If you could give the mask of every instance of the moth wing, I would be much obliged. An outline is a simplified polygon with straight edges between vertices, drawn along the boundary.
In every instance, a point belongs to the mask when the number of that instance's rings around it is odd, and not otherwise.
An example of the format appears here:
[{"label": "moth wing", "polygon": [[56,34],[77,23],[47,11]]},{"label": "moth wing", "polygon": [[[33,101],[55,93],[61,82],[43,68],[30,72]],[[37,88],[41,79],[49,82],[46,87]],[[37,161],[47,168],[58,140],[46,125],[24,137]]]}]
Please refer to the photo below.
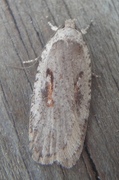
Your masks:
[{"label": "moth wing", "polygon": [[[72,29],[71,32],[66,32],[59,30],[52,40],[48,43],[45,50],[42,55],[42,62],[41,62],[36,76],[36,80],[34,85],[34,89],[31,106],[30,119],[29,130],[30,148],[32,151],[32,155],[34,160],[42,164],[51,164],[56,161],[62,165],[68,168],[72,167],[76,162],[79,158],[82,151],[85,136],[87,125],[87,121],[89,113],[89,108],[91,96],[91,73],[90,60],[88,51],[87,47],[84,42],[80,33]],[[74,36],[80,37],[74,40],[73,37]],[[62,33],[66,36],[62,38]]]}]

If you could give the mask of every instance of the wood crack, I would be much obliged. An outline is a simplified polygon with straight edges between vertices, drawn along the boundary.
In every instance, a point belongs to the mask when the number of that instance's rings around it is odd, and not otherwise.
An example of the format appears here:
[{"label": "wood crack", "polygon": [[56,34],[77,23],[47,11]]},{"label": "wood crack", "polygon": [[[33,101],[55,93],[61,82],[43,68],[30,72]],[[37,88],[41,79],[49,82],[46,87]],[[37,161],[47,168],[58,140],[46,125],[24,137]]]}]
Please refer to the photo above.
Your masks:
[{"label": "wood crack", "polygon": [[98,171],[97,171],[95,163],[94,163],[92,158],[91,157],[87,147],[86,148],[86,144],[85,147],[82,153],[83,158],[85,165],[87,169],[87,171],[91,180],[99,180],[99,178]]},{"label": "wood crack", "polygon": [[[41,32],[39,28],[38,30],[38,32],[35,26],[34,27],[34,23],[32,23],[34,29],[39,40],[43,49],[44,45],[45,47],[45,45],[42,33]],[[30,20],[33,22],[32,17],[29,15]]]},{"label": "wood crack", "polygon": [[22,36],[18,27],[17,22],[11,9],[9,4],[7,0],[4,0],[8,8],[8,10],[12,18],[17,31],[19,35],[21,41],[27,53],[28,56],[28,51],[22,38]]},{"label": "wood crack", "polygon": [[[23,64],[21,59],[17,50],[11,37],[9,32],[5,26],[5,28],[7,33],[11,40],[15,51],[21,63],[22,64]],[[25,68],[21,69],[23,70],[25,74],[30,85],[31,90],[33,91],[32,85],[29,79]]]}]

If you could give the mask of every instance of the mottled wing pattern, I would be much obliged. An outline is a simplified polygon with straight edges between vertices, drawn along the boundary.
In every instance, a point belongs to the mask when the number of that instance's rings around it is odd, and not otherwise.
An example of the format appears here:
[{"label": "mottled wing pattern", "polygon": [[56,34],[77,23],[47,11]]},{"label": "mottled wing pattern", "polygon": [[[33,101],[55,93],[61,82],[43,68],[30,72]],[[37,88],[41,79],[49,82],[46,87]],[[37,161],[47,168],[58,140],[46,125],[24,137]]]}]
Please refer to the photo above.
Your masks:
[{"label": "mottled wing pattern", "polygon": [[79,158],[82,151],[86,130],[87,126],[87,122],[89,113],[89,108],[91,96],[91,64],[87,47],[82,37],[81,33],[72,28],[63,28],[65,29],[60,29],[47,45],[42,55],[42,61],[39,65],[36,77],[31,105],[30,117],[29,130],[30,148],[32,151],[32,155],[34,160],[42,164],[51,164],[55,161],[59,163],[63,166],[69,168],[73,166]]}]

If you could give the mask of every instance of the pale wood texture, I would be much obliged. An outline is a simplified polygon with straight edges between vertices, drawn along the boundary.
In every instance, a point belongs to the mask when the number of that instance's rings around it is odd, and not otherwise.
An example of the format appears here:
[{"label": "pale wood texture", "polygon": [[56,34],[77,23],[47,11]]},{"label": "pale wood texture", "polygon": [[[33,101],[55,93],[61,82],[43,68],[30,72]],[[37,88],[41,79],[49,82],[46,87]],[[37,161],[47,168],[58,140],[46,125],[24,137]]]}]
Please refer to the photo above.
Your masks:
[{"label": "pale wood texture", "polygon": [[[112,180],[119,180],[119,79],[118,81],[119,73],[119,0],[95,0],[75,0],[77,1],[71,0],[47,0],[1,0],[0,3],[0,83],[1,87],[0,96],[0,174],[0,180],[62,180],[87,180],[91,179]],[[84,38],[90,50],[92,62],[92,72],[99,76],[97,77],[93,77],[92,90],[92,97],[88,129],[84,149],[81,158],[74,167],[68,170],[55,164],[51,166],[45,166],[39,165],[32,160],[28,145],[28,132],[29,114],[30,102],[36,70],[38,64],[36,64],[30,68],[20,69],[23,65],[22,62],[36,57],[40,55],[45,45],[52,35],[54,34],[48,25],[48,21],[55,25],[62,25],[65,20],[71,18],[77,18],[77,26],[80,28],[84,28],[89,24],[92,19],[95,21]]]}]

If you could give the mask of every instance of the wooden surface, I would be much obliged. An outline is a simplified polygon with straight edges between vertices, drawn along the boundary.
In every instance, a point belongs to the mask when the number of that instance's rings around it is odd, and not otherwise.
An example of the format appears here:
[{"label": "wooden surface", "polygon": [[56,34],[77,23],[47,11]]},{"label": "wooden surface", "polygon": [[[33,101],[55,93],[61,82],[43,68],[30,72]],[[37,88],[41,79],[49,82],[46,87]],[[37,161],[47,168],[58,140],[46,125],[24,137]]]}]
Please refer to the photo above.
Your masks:
[{"label": "wooden surface", "polygon": [[[0,171],[0,180],[83,180],[96,179],[107,180],[119,180],[119,1],[117,0],[91,0],[76,0],[78,1],[70,0],[18,0],[1,0],[0,3],[0,83],[1,87],[0,92]],[[99,76],[97,77],[93,77],[92,88],[92,97],[89,121],[86,139],[84,149],[81,158],[73,168],[67,169],[61,167],[55,164],[51,166],[42,166],[34,162],[31,157],[28,146],[28,131],[29,115],[30,101],[33,88],[33,83],[35,78],[36,70],[38,63],[30,68],[25,68],[21,69],[24,61],[35,58],[40,55],[46,43],[52,36],[54,34],[48,25],[48,20],[54,25],[61,26],[65,20],[71,18],[77,18],[77,28],[85,28],[93,18],[94,23],[93,24],[84,38],[89,48],[92,61],[92,72]]]}]

